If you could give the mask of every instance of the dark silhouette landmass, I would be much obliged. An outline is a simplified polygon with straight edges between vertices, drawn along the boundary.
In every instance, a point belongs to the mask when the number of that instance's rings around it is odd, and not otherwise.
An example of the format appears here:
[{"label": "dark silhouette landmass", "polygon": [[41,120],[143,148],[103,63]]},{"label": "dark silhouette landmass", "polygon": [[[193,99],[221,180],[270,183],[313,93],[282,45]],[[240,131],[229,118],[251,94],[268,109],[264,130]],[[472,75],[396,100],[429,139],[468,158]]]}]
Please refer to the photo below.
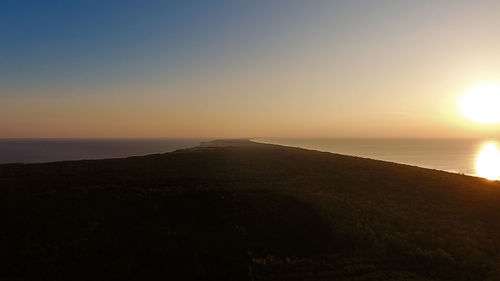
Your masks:
[{"label": "dark silhouette landmass", "polygon": [[18,164],[0,165],[0,280],[498,280],[500,228],[500,184],[484,179],[386,162],[295,148],[256,143],[246,140],[224,140],[205,143],[197,147],[169,153],[119,159],[62,162],[42,164]]}]

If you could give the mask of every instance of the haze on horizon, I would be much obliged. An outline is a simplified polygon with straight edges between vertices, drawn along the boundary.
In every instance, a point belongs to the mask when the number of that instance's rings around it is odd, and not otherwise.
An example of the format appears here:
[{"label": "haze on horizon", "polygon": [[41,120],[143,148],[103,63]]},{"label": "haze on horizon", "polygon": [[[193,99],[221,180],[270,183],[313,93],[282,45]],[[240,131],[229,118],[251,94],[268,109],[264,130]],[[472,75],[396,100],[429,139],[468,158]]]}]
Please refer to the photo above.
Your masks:
[{"label": "haze on horizon", "polygon": [[498,136],[499,124],[477,124],[464,119],[457,110],[457,102],[467,89],[484,81],[498,81],[500,77],[500,1],[388,1],[143,1],[8,1],[0,3],[0,138],[85,137],[245,137],[249,136],[276,137],[473,137]]}]

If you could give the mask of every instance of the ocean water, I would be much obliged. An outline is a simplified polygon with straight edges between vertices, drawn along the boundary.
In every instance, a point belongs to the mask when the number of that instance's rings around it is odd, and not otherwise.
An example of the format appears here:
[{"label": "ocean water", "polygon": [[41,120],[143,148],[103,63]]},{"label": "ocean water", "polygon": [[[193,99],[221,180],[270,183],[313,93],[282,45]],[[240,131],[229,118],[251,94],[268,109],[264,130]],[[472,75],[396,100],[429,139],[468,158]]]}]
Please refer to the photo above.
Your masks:
[{"label": "ocean water", "polygon": [[290,146],[356,156],[400,163],[464,174],[494,179],[500,179],[500,144],[495,140],[469,139],[296,139],[274,138],[259,138],[254,141]]},{"label": "ocean water", "polygon": [[114,158],[169,152],[179,149],[197,146],[201,142],[209,139],[0,139],[0,163],[33,163],[72,160]]},{"label": "ocean water", "polygon": [[[464,174],[484,177],[489,179],[500,180],[500,143],[496,140],[468,139],[308,139],[271,138],[259,138],[254,140],[259,142],[276,144],[363,157],[400,163]],[[35,163],[70,160],[116,158],[169,152],[179,149],[193,147],[208,139],[0,139],[0,164],[11,163]]]}]

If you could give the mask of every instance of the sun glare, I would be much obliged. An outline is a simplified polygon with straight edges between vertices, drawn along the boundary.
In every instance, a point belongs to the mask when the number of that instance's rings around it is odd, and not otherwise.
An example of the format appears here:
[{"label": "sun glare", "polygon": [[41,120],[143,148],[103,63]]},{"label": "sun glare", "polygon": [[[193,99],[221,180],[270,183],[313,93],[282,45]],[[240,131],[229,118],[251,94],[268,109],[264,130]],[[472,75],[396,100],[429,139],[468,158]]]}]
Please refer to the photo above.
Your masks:
[{"label": "sun glare", "polygon": [[496,82],[492,82],[486,83],[471,88],[463,97],[460,104],[460,108],[463,115],[470,120],[481,123],[489,124],[494,123],[500,123],[500,83]]},{"label": "sun glare", "polygon": [[486,142],[482,147],[477,156],[476,161],[476,174],[481,177],[491,180],[500,180],[500,150],[499,150],[496,142]]}]

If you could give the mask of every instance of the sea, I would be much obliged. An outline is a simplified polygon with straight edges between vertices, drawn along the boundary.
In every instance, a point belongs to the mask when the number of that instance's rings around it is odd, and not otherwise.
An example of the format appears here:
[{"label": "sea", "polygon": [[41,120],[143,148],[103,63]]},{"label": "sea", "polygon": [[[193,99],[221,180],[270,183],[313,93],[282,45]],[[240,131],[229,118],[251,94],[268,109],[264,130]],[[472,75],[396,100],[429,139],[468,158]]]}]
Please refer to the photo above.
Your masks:
[{"label": "sea", "polygon": [[[438,139],[404,138],[397,139],[387,138],[376,139],[362,138],[311,139],[273,138],[258,138],[253,140],[258,142],[275,144],[375,159],[411,165],[469,175],[482,177],[494,180],[500,180],[500,142],[493,139]],[[196,146],[200,143],[211,139],[191,138],[193,139],[0,139],[0,164],[11,163],[38,163],[58,161],[90,159],[118,158],[168,152]]]},{"label": "sea", "polygon": [[435,139],[413,138],[391,138],[371,139],[365,138],[361,139],[351,138],[327,139],[301,139],[279,138],[259,138],[254,141],[329,152],[406,164],[456,173],[483,177],[494,180],[500,179],[500,142],[494,139]]},{"label": "sea", "polygon": [[0,164],[11,163],[38,163],[59,161],[91,159],[118,158],[168,152],[196,146],[210,139],[196,139],[191,139],[0,139]]}]

